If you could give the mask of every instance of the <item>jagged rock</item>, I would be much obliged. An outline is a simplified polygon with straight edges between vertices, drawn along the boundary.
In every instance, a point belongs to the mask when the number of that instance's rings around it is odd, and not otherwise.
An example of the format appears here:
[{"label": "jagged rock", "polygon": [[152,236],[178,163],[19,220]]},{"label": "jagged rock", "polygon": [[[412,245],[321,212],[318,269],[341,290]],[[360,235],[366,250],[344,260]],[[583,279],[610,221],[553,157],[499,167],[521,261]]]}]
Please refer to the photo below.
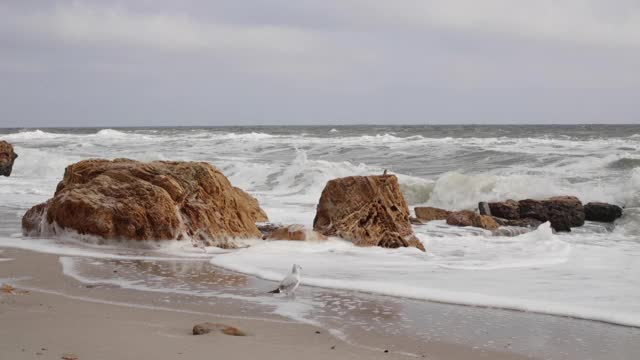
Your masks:
[{"label": "jagged rock", "polygon": [[321,233],[305,228],[303,225],[295,224],[293,225],[285,226],[274,229],[267,235],[264,236],[263,239],[268,240],[282,240],[305,241],[316,241],[325,240],[328,238]]},{"label": "jagged rock", "polygon": [[318,204],[313,229],[326,236],[337,236],[351,241],[358,246],[379,246],[393,248],[412,246],[424,251],[424,247],[413,232],[409,218],[409,210],[395,175],[382,175],[380,176],[355,176],[335,179],[328,182],[323,191]]},{"label": "jagged rock", "polygon": [[244,192],[232,186],[226,177],[212,165],[202,162],[180,162],[158,161],[146,163],[126,159],[100,160],[83,160],[66,168],[63,180],[59,183],[53,198],[30,209],[23,218],[23,232],[28,235],[55,234],[58,229],[70,229],[79,233],[111,239],[154,240],[193,238],[212,246],[235,247],[230,239],[237,237],[260,237],[261,233],[255,225],[256,218],[263,218],[264,212],[259,207],[257,201]]},{"label": "jagged rock", "polygon": [[492,202],[488,203],[491,215],[497,217],[505,219],[520,219],[520,212],[518,202],[512,200],[508,200],[504,202]]},{"label": "jagged rock", "polygon": [[415,207],[414,210],[417,218],[422,221],[445,220],[451,213],[451,211],[433,207]]},{"label": "jagged rock", "polygon": [[585,220],[591,221],[606,222],[614,222],[618,218],[622,217],[622,208],[616,205],[600,202],[591,202],[584,205],[585,216]]},{"label": "jagged rock", "polygon": [[13,146],[9,143],[5,141],[0,141],[0,174],[7,177],[11,175],[13,165],[15,160],[18,156],[14,151]]},{"label": "jagged rock", "polygon": [[454,212],[449,215],[446,220],[448,225],[459,226],[465,227],[466,226],[471,226],[485,229],[489,230],[493,230],[498,229],[499,225],[491,216],[483,215],[476,214],[475,212],[467,210],[462,211]]}]

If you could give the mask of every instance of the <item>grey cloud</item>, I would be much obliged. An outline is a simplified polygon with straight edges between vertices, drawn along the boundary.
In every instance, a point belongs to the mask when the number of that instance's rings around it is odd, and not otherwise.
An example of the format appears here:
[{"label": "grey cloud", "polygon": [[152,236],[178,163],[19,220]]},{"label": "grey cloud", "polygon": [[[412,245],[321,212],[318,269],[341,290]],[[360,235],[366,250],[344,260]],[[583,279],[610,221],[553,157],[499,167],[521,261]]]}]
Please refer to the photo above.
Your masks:
[{"label": "grey cloud", "polygon": [[425,2],[421,1],[300,1],[191,1],[183,2],[164,1],[22,2],[0,5],[0,98],[0,126],[82,126],[365,123],[527,123],[640,122],[634,95],[640,90],[640,76],[635,68],[640,61],[638,6],[629,1],[566,1],[561,9],[546,1],[486,1]]}]

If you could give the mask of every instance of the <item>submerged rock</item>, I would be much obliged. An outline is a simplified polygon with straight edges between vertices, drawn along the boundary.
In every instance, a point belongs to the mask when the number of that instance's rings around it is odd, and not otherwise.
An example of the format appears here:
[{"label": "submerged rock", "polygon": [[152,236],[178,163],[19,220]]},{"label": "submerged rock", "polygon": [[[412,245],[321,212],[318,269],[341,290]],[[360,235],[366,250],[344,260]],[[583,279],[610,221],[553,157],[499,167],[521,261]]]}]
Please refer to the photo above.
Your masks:
[{"label": "submerged rock", "polygon": [[5,141],[0,141],[0,174],[7,177],[11,175],[13,165],[15,160],[18,156],[14,151],[13,146],[9,143]]},{"label": "submerged rock", "polygon": [[382,175],[378,176],[355,176],[335,179],[328,182],[323,191],[318,204],[313,229],[326,236],[337,236],[351,241],[358,246],[378,246],[391,248],[406,247],[415,247],[423,251],[424,247],[414,234],[410,223],[409,210],[399,185],[397,177],[393,175]]},{"label": "submerged rock", "polygon": [[422,221],[445,220],[451,213],[451,211],[433,207],[415,207],[414,210],[417,218]]},{"label": "submerged rock", "polygon": [[63,229],[73,230],[79,233],[110,239],[155,240],[193,238],[212,246],[235,247],[234,243],[228,239],[236,237],[260,237],[261,233],[256,226],[256,220],[266,217],[256,200],[240,189],[233,187],[225,176],[209,163],[157,161],[146,163],[125,159],[114,160],[84,160],[67,167],[62,181],[58,184],[54,197],[45,203],[33,207],[24,215],[22,223],[24,233],[28,235],[38,235]]},{"label": "submerged rock", "polygon": [[465,227],[466,226],[471,226],[485,229],[490,230],[494,230],[498,228],[499,224],[490,216],[484,215],[480,215],[472,211],[466,210],[454,212],[449,215],[446,220],[448,225],[459,226]]},{"label": "submerged rock", "polygon": [[591,202],[584,205],[585,219],[589,221],[608,222],[612,222],[621,217],[622,215],[622,208],[616,205],[606,203],[598,202]]},{"label": "submerged rock", "polygon": [[526,228],[531,228],[535,229],[544,222],[536,219],[530,218],[525,218],[513,220],[505,219],[494,217],[494,220],[501,226],[519,227]]}]

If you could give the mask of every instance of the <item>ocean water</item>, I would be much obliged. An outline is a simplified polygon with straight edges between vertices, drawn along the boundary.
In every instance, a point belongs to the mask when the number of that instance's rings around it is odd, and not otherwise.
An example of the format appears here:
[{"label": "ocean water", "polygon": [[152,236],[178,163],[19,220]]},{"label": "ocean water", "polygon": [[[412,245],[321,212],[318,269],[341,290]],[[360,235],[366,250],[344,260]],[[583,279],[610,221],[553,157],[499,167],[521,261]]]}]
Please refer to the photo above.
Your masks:
[{"label": "ocean water", "polygon": [[[10,178],[0,178],[0,211],[4,217],[0,245],[61,254],[66,273],[87,282],[96,281],[81,273],[80,268],[101,267],[100,262],[86,260],[98,258],[114,261],[206,261],[216,266],[268,280],[280,281],[294,263],[302,264],[304,285],[458,304],[495,307],[588,319],[640,327],[640,133],[640,126],[450,126],[396,127],[355,126],[350,127],[160,128],[122,129],[0,129],[0,139],[13,143],[19,155]],[[208,248],[206,254],[185,242],[167,242],[160,245],[121,243],[99,244],[70,235],[62,239],[28,239],[19,234],[19,219],[29,207],[50,198],[67,165],[80,160],[99,157],[150,160],[206,160],[222,170],[235,186],[243,188],[256,197],[273,222],[311,226],[319,196],[327,180],[350,175],[380,174],[386,169],[398,176],[410,206],[429,205],[455,210],[475,208],[480,201],[547,197],[557,195],[576,195],[585,202],[606,201],[625,207],[624,216],[613,224],[588,223],[570,233],[554,234],[547,223],[535,231],[513,237],[495,236],[481,229],[450,227],[440,220],[413,228],[428,252],[406,249],[357,248],[337,238],[324,242],[269,242],[247,240],[248,248],[230,251]],[[120,286],[166,292],[177,290],[148,279],[110,279]],[[178,289],[186,294],[203,294],[202,284],[183,281]],[[286,312],[295,319],[304,310]]]}]

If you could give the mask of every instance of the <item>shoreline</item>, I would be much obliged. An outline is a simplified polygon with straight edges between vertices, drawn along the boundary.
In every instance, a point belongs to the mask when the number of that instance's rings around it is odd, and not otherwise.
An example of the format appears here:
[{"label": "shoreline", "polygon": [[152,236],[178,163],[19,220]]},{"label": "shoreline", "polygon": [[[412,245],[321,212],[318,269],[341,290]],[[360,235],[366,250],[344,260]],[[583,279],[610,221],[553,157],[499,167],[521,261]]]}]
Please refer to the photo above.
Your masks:
[{"label": "shoreline", "polygon": [[[99,314],[107,311],[138,316],[149,316],[160,321],[162,327],[171,328],[176,321],[181,324],[181,334],[173,336],[188,338],[192,326],[200,322],[215,320],[254,333],[256,337],[268,336],[258,329],[269,328],[268,332],[293,333],[299,343],[318,342],[316,331],[328,336],[321,341],[317,348],[309,350],[311,358],[347,358],[351,356],[371,358],[411,358],[424,356],[431,359],[522,359],[545,358],[538,346],[530,344],[532,337],[545,339],[544,349],[554,353],[563,349],[568,351],[561,359],[584,359],[584,353],[591,353],[593,358],[617,358],[609,355],[615,348],[622,360],[640,349],[636,341],[640,336],[640,329],[561,317],[506,310],[435,303],[402,299],[388,299],[384,296],[358,293],[347,294],[335,290],[304,287],[299,299],[294,304],[306,302],[310,292],[348,300],[355,298],[382,304],[392,313],[376,323],[373,313],[362,314],[358,319],[369,323],[370,330],[364,331],[356,327],[345,326],[343,335],[322,324],[303,323],[272,311],[266,306],[249,302],[250,297],[237,296],[232,292],[221,298],[192,299],[188,296],[157,293],[122,288],[112,284],[85,284],[61,273],[61,256],[3,247],[2,257],[14,259],[0,263],[1,281],[14,283],[14,287],[32,291],[29,295],[1,295],[0,322],[11,324],[0,339],[0,353],[10,353],[22,358],[11,346],[19,339],[31,339],[33,327],[26,327],[16,333],[13,325],[24,321],[33,322],[45,333],[58,331],[58,327],[34,318],[32,311],[38,309],[27,299],[35,299],[40,303],[48,302],[55,305],[68,302],[78,305],[62,315],[73,322],[88,315],[74,310],[86,306]],[[221,269],[218,278],[230,280],[236,288],[248,288],[259,293],[274,284],[253,277],[235,273],[231,275]],[[406,324],[404,317],[414,318],[417,323],[406,333],[385,332],[384,328],[392,324]],[[582,341],[552,344],[555,331],[560,331],[569,339],[572,335]],[[121,321],[109,322],[110,327],[131,331],[138,336],[140,329]],[[603,337],[616,337],[615,342],[599,344]],[[346,353],[330,350],[331,346],[349,348]],[[420,330],[431,331],[428,340],[419,336]],[[127,358],[125,353],[109,353],[110,357]],[[585,349],[570,349],[576,344],[586,342]],[[127,271],[122,262],[116,261],[120,272]],[[241,355],[238,350],[228,349],[228,355]],[[16,306],[22,304],[25,308],[14,308],[6,301],[13,301]],[[601,347],[603,352],[601,356],[592,352]],[[215,334],[223,343],[227,336]],[[91,318],[91,321],[103,323],[104,319]],[[259,348],[265,344],[253,344],[253,337],[250,345]],[[332,323],[347,324],[346,315],[344,320]],[[279,346],[295,346],[283,341]],[[293,329],[301,327],[310,331],[304,332]],[[190,318],[189,323],[177,318]],[[139,341],[158,341],[144,338]],[[191,267],[186,265],[177,272]],[[92,349],[82,349],[90,354]],[[109,266],[105,273],[113,271]],[[495,342],[505,342],[503,346]]]}]

